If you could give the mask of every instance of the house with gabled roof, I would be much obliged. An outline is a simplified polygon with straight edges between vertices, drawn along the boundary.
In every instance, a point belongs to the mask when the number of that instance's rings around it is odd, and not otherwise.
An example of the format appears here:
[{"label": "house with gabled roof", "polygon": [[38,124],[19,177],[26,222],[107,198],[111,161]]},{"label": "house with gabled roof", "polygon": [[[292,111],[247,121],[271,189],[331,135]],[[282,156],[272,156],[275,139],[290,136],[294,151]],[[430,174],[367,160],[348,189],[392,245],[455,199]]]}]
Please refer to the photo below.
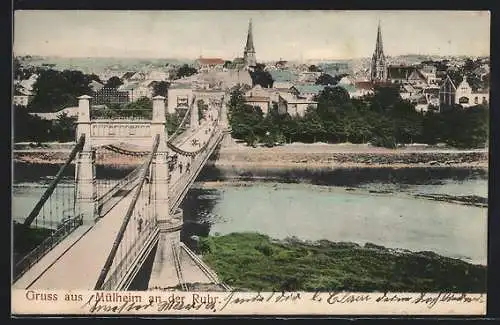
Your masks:
[{"label": "house with gabled roof", "polygon": [[449,106],[456,105],[460,105],[463,107],[467,107],[479,105],[489,105],[489,91],[474,92],[468,82],[466,77],[464,77],[461,83],[456,87],[451,78],[450,78],[448,74],[446,78],[441,86],[439,93],[439,97],[440,105],[445,105]]},{"label": "house with gabled roof", "polygon": [[125,73],[119,78],[123,81],[121,82],[129,81],[131,77],[135,75],[137,73],[133,71],[130,71]]}]

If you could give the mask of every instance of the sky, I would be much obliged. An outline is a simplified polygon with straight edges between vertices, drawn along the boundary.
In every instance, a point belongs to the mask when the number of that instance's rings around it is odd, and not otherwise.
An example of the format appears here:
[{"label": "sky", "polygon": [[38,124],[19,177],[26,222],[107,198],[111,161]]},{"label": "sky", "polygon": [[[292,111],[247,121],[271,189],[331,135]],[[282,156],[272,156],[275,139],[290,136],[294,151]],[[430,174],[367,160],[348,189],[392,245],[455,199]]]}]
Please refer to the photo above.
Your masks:
[{"label": "sky", "polygon": [[101,57],[191,59],[201,57],[219,57],[230,60],[243,55],[249,19],[252,19],[255,50],[258,61],[285,59],[290,60],[349,59],[372,56],[375,46],[377,25],[380,20],[385,55],[392,56],[408,54],[490,56],[490,15],[488,11],[289,11],[84,11],[80,10],[62,11],[41,11],[27,10],[14,12],[14,54],[68,57]]}]

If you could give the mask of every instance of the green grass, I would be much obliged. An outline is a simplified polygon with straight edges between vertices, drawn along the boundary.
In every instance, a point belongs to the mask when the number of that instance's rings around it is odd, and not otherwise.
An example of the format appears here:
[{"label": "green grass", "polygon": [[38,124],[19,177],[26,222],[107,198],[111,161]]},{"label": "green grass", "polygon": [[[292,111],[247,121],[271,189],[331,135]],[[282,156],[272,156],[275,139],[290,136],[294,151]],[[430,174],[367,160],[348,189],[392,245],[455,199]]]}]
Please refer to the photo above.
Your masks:
[{"label": "green grass", "polygon": [[234,288],[241,290],[279,291],[284,290],[324,291],[333,290],[360,291],[369,292],[378,291],[421,292],[425,291],[486,292],[486,267],[469,264],[460,260],[443,257],[431,252],[395,253],[385,247],[369,244],[362,246],[352,243],[335,243],[327,241],[303,242],[296,239],[278,241],[257,233],[233,233],[225,236],[212,236],[200,239],[200,245],[205,261],[215,270],[223,281]]}]

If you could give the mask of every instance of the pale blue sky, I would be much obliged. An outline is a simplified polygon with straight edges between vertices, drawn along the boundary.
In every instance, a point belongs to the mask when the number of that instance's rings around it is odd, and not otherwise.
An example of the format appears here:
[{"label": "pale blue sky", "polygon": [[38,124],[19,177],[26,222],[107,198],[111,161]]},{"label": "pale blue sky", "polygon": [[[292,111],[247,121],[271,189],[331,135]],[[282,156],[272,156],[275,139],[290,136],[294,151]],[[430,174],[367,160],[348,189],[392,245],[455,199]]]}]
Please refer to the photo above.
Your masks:
[{"label": "pale blue sky", "polygon": [[14,18],[14,51],[16,55],[52,55],[66,57],[118,57],[173,58],[219,57],[230,59],[242,55],[249,19],[253,20],[254,42],[258,60],[273,60],[284,58],[289,60],[310,59],[345,59],[371,56],[375,46],[377,22],[381,21],[385,54],[391,56],[406,54],[457,55],[489,56],[490,30],[490,12],[442,11],[16,11]]}]

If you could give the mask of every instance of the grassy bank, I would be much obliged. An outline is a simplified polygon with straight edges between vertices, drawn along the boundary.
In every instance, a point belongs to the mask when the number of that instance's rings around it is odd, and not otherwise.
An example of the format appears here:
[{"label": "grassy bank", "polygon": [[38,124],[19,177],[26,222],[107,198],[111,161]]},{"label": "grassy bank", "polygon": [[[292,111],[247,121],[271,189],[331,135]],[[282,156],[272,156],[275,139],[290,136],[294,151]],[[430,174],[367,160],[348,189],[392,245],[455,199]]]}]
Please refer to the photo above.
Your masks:
[{"label": "grassy bank", "polygon": [[266,291],[281,290],[327,291],[332,290],[362,291],[366,292],[377,291],[400,291],[411,292],[434,291],[470,292],[486,292],[486,267],[469,264],[459,260],[443,257],[431,252],[418,252],[396,251],[371,244],[362,246],[352,243],[336,243],[325,241],[310,243],[293,239],[278,241],[257,233],[235,233],[223,236],[213,236],[202,238],[199,243],[204,259],[219,275],[224,282],[237,289]]}]

